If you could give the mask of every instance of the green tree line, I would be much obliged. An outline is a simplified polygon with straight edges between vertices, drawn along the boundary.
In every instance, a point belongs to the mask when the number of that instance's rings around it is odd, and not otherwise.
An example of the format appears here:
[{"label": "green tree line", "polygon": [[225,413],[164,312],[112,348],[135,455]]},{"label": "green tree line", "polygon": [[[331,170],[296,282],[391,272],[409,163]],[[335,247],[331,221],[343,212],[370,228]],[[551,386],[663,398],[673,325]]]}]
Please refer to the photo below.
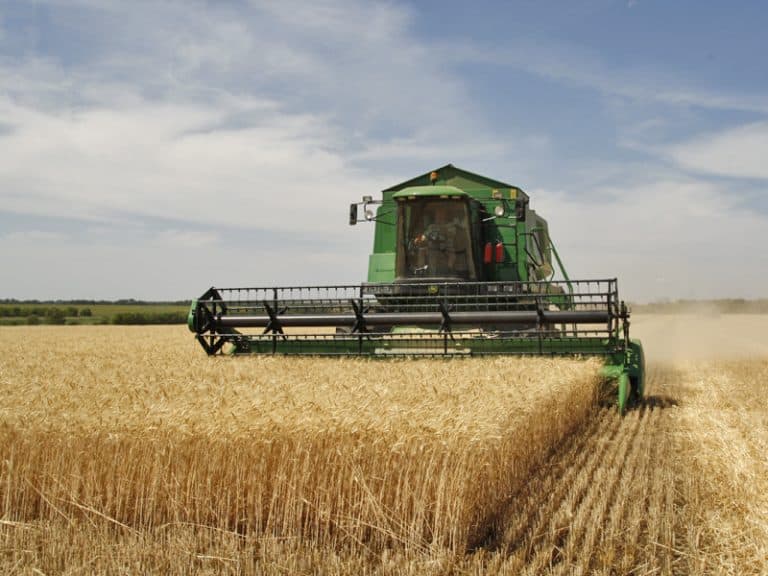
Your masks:
[{"label": "green tree line", "polygon": [[186,322],[187,312],[186,307],[176,310],[168,310],[167,306],[147,305],[131,305],[127,311],[124,304],[95,305],[95,309],[89,307],[38,305],[32,305],[25,303],[21,305],[5,304],[0,304],[0,325],[32,325],[45,324],[49,325],[78,324],[107,324],[130,325],[171,324],[181,324]]},{"label": "green tree line", "polygon": [[31,316],[56,318],[77,317],[92,317],[92,312],[90,308],[79,308],[72,306],[66,307],[50,306],[26,306],[22,307],[16,306],[0,306],[0,317],[27,317]]}]

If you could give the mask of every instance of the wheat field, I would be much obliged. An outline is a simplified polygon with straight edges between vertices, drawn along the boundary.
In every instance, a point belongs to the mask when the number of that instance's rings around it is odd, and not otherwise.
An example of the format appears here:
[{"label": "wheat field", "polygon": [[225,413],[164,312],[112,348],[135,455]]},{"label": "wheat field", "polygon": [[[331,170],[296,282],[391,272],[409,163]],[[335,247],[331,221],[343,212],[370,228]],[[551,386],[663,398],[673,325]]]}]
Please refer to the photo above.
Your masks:
[{"label": "wheat field", "polygon": [[[708,322],[725,327],[732,319],[672,319],[640,317],[634,325],[651,356],[646,403],[622,417],[600,399],[597,360],[530,358],[371,361],[358,359],[208,358],[182,327],[23,327],[1,329],[0,394],[0,572],[11,574],[169,573],[175,574],[768,574],[767,402],[762,388],[768,375],[768,345],[740,356],[722,347],[705,358],[695,357]],[[759,348],[759,319],[744,317],[738,327]],[[691,336],[676,350],[659,336],[673,330]]]}]

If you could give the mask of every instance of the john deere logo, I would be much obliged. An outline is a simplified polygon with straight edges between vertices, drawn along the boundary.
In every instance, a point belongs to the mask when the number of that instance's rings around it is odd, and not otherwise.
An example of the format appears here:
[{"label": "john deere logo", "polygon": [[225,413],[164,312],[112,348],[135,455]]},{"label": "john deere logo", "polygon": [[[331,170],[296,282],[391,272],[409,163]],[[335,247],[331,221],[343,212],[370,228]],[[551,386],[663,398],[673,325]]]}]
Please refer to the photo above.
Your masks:
[{"label": "john deere logo", "polygon": [[428,294],[429,294],[433,295],[438,293],[440,291],[439,290],[438,286],[432,285],[428,287]]}]

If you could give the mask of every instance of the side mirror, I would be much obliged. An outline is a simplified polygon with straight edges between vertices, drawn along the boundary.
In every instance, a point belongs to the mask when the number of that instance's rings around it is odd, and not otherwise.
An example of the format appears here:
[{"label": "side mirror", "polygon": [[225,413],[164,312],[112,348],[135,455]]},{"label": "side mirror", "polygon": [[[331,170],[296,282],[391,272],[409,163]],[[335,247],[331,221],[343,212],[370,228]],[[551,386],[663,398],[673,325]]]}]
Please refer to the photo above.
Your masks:
[{"label": "side mirror", "polygon": [[518,198],[516,202],[516,219],[519,221],[525,221],[526,209],[528,203],[523,200]]},{"label": "side mirror", "polygon": [[352,225],[356,225],[356,224],[358,220],[358,205],[354,203],[350,205],[349,214],[349,224]]}]

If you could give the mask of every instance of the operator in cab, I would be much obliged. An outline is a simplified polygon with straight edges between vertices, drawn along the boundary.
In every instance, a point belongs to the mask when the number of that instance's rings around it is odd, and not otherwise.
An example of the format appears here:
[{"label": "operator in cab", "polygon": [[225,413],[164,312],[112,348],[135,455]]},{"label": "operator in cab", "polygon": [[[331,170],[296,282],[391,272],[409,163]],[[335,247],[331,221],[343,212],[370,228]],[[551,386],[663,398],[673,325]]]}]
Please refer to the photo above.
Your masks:
[{"label": "operator in cab", "polygon": [[460,204],[443,201],[430,202],[424,211],[424,220],[426,224],[421,231],[417,232],[412,242],[416,266],[423,269],[426,276],[448,276],[461,275],[467,271],[467,242],[463,219],[464,213],[463,208]]}]

